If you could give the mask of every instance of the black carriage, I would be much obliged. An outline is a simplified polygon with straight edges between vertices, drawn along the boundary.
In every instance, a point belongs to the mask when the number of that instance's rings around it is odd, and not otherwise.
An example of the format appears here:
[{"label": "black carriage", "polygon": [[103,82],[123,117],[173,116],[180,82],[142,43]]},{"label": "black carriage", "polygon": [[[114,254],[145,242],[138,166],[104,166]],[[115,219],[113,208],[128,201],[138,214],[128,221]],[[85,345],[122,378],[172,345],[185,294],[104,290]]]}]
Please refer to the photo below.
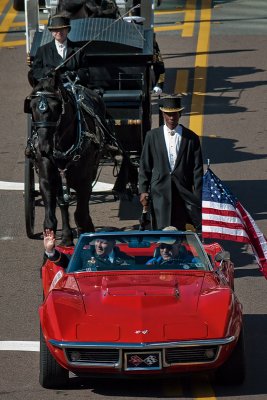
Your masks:
[{"label": "black carriage", "polygon": [[[80,43],[88,58],[89,87],[101,93],[106,106],[107,112],[112,120],[116,137],[132,160],[137,164],[140,156],[146,132],[151,128],[151,101],[150,97],[151,85],[151,66],[153,58],[153,1],[142,2],[138,20],[142,19],[142,24],[136,23],[136,18],[130,17],[125,13],[126,9],[121,9],[121,18],[116,19],[96,18],[71,19],[71,31],[68,36],[72,41]],[[34,223],[36,198],[39,194],[35,187],[35,174],[34,161],[27,158],[25,164],[25,205],[26,233],[29,238],[34,237]],[[50,31],[46,29],[42,31],[36,30],[29,48],[29,59],[33,60],[38,47],[52,40]],[[28,117],[28,135],[32,134],[31,119]]]}]

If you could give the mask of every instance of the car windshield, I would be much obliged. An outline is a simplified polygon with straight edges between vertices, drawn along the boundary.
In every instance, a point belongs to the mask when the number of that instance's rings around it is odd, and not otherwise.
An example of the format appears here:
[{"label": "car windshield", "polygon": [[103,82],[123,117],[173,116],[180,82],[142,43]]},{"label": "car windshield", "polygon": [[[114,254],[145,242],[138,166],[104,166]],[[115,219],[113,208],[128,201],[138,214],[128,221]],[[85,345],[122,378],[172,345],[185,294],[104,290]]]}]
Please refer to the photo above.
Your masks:
[{"label": "car windshield", "polygon": [[85,234],[80,237],[66,272],[102,271],[123,270],[144,270],[144,271],[164,269],[181,270],[209,270],[212,268],[209,260],[197,235],[191,232],[185,233],[161,232],[153,233],[152,232],[140,233],[132,233],[128,232],[118,233]]}]

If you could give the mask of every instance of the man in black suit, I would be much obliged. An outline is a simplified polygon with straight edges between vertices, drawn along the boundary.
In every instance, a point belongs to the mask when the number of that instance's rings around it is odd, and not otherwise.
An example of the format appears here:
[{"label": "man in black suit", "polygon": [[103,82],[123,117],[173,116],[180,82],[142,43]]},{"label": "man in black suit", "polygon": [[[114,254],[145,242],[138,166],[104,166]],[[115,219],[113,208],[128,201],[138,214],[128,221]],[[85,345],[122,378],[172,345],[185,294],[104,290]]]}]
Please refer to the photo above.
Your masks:
[{"label": "man in black suit", "polygon": [[153,229],[162,229],[166,226],[171,225],[180,230],[186,230],[186,223],[194,225],[197,231],[201,232],[201,209],[203,164],[201,147],[199,136],[179,123],[182,109],[180,97],[170,96],[163,99],[161,110],[163,114],[164,121],[164,125],[147,132],[140,160],[139,177],[139,183],[140,201],[143,206],[147,205],[147,200],[150,194],[152,200],[153,220]]},{"label": "man in black suit", "polygon": [[52,41],[38,48],[37,52],[34,58],[32,66],[28,76],[30,84],[33,86],[41,79],[45,77],[49,72],[62,64],[59,72],[62,74],[67,71],[77,71],[81,68],[86,66],[84,54],[82,51],[78,51],[80,46],[76,43],[71,41],[67,37],[71,27],[69,18],[59,15],[55,15],[49,20],[48,30],[51,31],[53,39]]},{"label": "man in black suit", "polygon": [[[89,81],[89,73],[87,68],[86,70],[86,57],[78,44],[69,40],[67,36],[71,28],[70,21],[66,16],[56,15],[49,20],[48,30],[52,32],[53,39],[52,41],[38,48],[37,52],[34,58],[31,69],[28,74],[28,79],[31,86],[35,86],[41,79],[46,77],[51,71],[60,66],[59,71],[58,71],[62,77],[66,71],[72,71],[79,75],[79,83],[85,87]],[[25,156],[29,158],[33,156],[32,151],[31,138],[29,138],[25,150]]]},{"label": "man in black suit", "polygon": [[[110,269],[118,267],[120,268],[131,264],[134,262],[134,258],[121,251],[118,247],[115,246],[115,240],[112,238],[99,236],[95,239],[93,245],[88,247],[80,256],[79,264],[79,270],[86,270],[91,271],[103,269]],[[55,236],[53,230],[46,229],[43,234],[44,236],[44,240],[45,256],[52,262],[61,267],[66,269],[69,263],[70,257],[67,255],[55,249]]]}]

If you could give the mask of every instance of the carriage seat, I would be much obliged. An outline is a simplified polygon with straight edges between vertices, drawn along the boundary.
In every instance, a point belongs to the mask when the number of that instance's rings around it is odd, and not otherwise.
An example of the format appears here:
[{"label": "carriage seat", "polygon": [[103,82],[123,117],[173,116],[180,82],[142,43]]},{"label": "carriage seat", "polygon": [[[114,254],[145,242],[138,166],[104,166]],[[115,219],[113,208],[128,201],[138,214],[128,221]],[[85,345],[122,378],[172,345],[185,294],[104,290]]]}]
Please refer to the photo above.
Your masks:
[{"label": "carriage seat", "polygon": [[103,99],[106,104],[123,103],[127,103],[127,104],[131,103],[140,104],[142,97],[143,93],[142,90],[106,90],[103,95]]}]

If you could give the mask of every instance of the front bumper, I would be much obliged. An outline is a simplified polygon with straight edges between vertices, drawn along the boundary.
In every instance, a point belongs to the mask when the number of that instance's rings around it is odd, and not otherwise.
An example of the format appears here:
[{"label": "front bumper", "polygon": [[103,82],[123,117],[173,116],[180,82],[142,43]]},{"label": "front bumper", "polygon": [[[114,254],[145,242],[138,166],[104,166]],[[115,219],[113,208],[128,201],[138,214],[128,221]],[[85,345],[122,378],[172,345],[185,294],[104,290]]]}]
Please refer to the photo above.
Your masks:
[{"label": "front bumper", "polygon": [[[170,342],[148,343],[115,343],[70,342],[53,340],[49,340],[49,344],[54,348],[63,350],[68,366],[76,368],[82,367],[89,368],[108,368],[127,371],[158,370],[169,367],[175,366],[198,365],[211,364],[217,361],[223,347],[232,344],[236,339],[235,335],[226,338],[220,339],[199,340]],[[129,364],[129,359],[134,362]],[[157,358],[157,362],[152,361]]]}]

